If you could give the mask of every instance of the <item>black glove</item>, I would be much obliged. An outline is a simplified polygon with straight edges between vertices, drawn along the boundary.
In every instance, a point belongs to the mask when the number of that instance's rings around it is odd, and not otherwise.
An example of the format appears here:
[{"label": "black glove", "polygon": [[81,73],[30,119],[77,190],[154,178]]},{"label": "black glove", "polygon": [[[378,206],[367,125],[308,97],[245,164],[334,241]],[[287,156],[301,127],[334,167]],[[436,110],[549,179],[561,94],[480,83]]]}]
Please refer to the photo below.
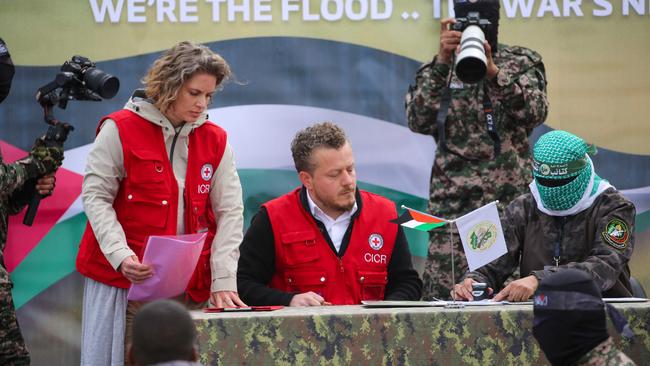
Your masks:
[{"label": "black glove", "polygon": [[44,137],[39,137],[35,142],[28,156],[18,161],[18,162],[24,166],[27,172],[27,179],[36,178],[56,171],[61,165],[64,158],[63,147],[58,144],[54,144],[57,146],[46,146]]}]

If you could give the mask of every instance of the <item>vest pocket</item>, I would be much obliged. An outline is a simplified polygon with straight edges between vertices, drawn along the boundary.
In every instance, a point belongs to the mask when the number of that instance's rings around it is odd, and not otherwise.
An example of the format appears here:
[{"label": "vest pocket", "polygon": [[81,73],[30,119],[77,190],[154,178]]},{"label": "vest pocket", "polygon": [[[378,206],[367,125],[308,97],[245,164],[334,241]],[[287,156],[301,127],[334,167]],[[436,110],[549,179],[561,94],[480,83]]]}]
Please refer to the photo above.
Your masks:
[{"label": "vest pocket", "polygon": [[316,239],[315,234],[311,231],[302,231],[300,232],[292,232],[282,233],[280,236],[284,258],[284,259],[289,266],[311,262],[317,260],[319,256],[316,245]]},{"label": "vest pocket", "polygon": [[387,283],[387,271],[363,271],[359,270],[357,278],[361,291],[361,300],[383,300],[384,298],[385,287]]},{"label": "vest pocket", "polygon": [[164,162],[157,153],[147,150],[132,150],[130,154],[131,158],[131,167],[129,170],[127,179],[136,184],[146,184],[164,182],[165,166]]},{"label": "vest pocket", "polygon": [[313,272],[295,271],[288,271],[285,275],[285,284],[288,291],[293,292],[303,293],[311,291],[322,296],[324,287],[327,284],[328,278],[324,271]]},{"label": "vest pocket", "polygon": [[129,226],[133,227],[138,226],[146,226],[160,228],[165,228],[167,224],[169,213],[169,202],[163,198],[143,197],[137,194],[128,194],[126,201],[126,214],[127,222],[120,222],[124,226]]}]

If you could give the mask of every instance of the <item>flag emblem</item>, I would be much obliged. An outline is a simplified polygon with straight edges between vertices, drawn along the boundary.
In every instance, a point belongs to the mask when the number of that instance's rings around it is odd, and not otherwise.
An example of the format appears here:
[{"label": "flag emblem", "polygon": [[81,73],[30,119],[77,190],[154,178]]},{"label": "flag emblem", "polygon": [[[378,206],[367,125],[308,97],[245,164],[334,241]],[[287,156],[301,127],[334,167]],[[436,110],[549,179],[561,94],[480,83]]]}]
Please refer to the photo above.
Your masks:
[{"label": "flag emblem", "polygon": [[406,227],[422,231],[428,231],[444,225],[448,222],[444,219],[423,213],[403,206],[406,210],[396,219],[390,221],[400,225]]},{"label": "flag emblem", "polygon": [[627,224],[623,221],[619,219],[611,219],[608,223],[605,230],[602,234],[607,243],[617,249],[621,250],[626,248],[629,236],[629,230]]},{"label": "flag emblem", "polygon": [[471,249],[475,251],[480,252],[484,251],[490,248],[496,241],[497,236],[497,232],[496,225],[489,221],[484,221],[474,225],[469,231],[467,237],[467,241]]},{"label": "flag emblem", "polygon": [[203,165],[201,169],[201,177],[202,177],[204,181],[208,181],[212,178],[213,172],[213,167],[211,164],[207,163]]},{"label": "flag emblem", "polygon": [[384,243],[383,238],[380,234],[374,233],[369,236],[368,242],[371,248],[375,250],[378,250],[382,248]]},{"label": "flag emblem", "polygon": [[470,271],[474,270],[489,263],[507,253],[507,249],[496,204],[496,200],[459,218],[454,221],[457,227]]}]

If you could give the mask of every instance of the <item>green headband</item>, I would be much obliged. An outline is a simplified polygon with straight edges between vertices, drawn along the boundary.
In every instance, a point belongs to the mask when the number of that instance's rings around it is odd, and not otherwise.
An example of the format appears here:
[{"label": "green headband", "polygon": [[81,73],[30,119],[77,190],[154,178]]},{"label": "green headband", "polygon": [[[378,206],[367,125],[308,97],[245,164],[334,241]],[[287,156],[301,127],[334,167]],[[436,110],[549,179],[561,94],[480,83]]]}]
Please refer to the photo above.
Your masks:
[{"label": "green headband", "polygon": [[[588,162],[586,157],[562,163],[546,163],[539,161],[533,157],[533,162],[532,166],[534,174],[541,177],[563,177],[571,176],[583,170],[587,166]],[[594,156],[597,152],[596,146],[592,144],[587,148],[587,153]]]},{"label": "green headband", "polygon": [[566,177],[582,171],[587,164],[587,158],[583,158],[581,159],[575,160],[563,163],[552,164],[540,162],[533,158],[533,170],[536,176],[545,177]]}]

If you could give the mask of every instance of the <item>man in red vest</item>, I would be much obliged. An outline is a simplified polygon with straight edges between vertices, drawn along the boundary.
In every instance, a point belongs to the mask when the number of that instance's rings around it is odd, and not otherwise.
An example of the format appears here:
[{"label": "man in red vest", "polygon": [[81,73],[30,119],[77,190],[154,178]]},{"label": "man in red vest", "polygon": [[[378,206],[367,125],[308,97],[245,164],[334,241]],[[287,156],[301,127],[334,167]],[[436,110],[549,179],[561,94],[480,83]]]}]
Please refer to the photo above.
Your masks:
[{"label": "man in red vest", "polygon": [[350,143],[340,127],[328,122],[306,128],[296,135],[291,145],[293,159],[303,186],[280,197],[265,203],[253,219],[240,247],[240,257],[237,276],[239,296],[249,305],[274,305],[305,306],[359,304],[363,300],[420,300],[422,283],[413,267],[407,241],[401,227],[388,221],[397,217],[395,205],[392,201],[378,195],[357,189],[354,159]]}]

